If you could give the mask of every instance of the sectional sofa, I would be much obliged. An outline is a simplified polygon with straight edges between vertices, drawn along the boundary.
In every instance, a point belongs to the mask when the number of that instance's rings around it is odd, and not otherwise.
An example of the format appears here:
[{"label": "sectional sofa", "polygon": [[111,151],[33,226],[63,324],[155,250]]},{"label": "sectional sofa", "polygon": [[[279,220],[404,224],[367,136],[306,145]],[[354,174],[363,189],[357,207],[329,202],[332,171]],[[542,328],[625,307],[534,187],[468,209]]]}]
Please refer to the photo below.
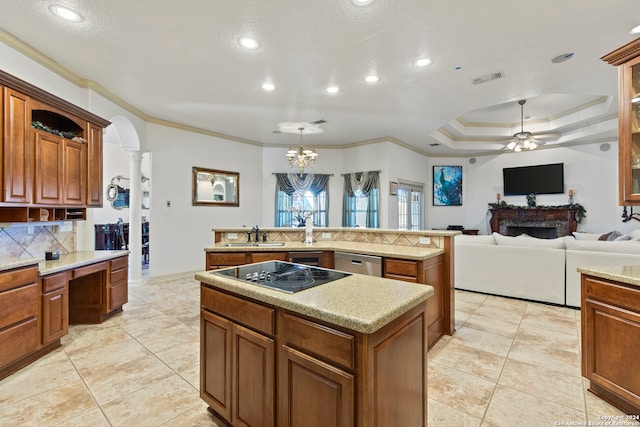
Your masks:
[{"label": "sectional sofa", "polygon": [[597,240],[608,235],[585,233],[574,233],[574,236],[554,239],[540,239],[522,235],[517,237],[505,236],[495,233],[491,235],[460,235],[455,238],[454,264],[455,272],[455,288],[574,307],[580,307],[580,276],[576,269],[580,266],[640,264],[640,229],[625,236],[617,236],[618,240],[611,241]]}]

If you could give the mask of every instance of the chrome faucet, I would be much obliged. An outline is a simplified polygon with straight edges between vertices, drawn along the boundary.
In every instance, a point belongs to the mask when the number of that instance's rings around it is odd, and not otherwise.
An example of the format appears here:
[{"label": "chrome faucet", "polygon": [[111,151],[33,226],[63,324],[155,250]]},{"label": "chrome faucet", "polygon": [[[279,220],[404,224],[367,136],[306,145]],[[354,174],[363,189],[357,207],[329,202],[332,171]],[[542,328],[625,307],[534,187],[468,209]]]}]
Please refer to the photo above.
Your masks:
[{"label": "chrome faucet", "polygon": [[255,225],[252,229],[253,232],[255,232],[255,242],[259,242],[259,229],[258,225]]}]

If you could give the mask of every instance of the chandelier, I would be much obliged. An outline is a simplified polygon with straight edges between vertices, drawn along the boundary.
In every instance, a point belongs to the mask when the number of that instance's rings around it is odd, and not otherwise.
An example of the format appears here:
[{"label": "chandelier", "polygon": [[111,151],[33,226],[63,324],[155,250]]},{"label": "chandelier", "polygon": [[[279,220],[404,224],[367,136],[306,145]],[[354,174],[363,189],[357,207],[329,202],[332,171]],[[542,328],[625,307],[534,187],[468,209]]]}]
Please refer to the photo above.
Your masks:
[{"label": "chandelier", "polygon": [[290,147],[286,155],[289,161],[289,167],[297,167],[300,174],[304,172],[305,167],[310,166],[314,166],[316,158],[318,155],[316,151],[310,148],[303,146],[302,141],[302,136],[305,129],[304,127],[299,127],[298,129],[300,132],[300,144],[298,148]]}]

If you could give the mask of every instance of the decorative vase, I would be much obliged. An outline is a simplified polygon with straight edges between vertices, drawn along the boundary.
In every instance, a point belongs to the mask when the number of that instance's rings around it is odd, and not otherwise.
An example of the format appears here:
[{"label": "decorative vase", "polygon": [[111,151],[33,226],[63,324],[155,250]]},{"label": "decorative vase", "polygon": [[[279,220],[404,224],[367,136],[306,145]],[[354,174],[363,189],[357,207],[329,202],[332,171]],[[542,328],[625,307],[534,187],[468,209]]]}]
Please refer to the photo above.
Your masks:
[{"label": "decorative vase", "polygon": [[531,193],[526,196],[527,202],[528,207],[532,208],[536,206],[536,195],[533,193]]}]

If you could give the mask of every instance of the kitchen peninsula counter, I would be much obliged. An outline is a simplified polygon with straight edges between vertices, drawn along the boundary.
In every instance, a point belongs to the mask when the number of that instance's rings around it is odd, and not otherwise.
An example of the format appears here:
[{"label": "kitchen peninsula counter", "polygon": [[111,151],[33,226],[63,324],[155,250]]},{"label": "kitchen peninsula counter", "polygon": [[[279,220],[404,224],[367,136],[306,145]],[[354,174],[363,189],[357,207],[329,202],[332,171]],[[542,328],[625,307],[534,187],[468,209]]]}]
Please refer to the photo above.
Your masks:
[{"label": "kitchen peninsula counter", "polygon": [[433,287],[427,285],[355,274],[291,294],[282,292],[207,271],[195,275],[201,283],[201,368],[200,394],[211,410],[232,425],[295,425],[320,426],[427,425],[427,370],[428,300],[434,293]]}]

